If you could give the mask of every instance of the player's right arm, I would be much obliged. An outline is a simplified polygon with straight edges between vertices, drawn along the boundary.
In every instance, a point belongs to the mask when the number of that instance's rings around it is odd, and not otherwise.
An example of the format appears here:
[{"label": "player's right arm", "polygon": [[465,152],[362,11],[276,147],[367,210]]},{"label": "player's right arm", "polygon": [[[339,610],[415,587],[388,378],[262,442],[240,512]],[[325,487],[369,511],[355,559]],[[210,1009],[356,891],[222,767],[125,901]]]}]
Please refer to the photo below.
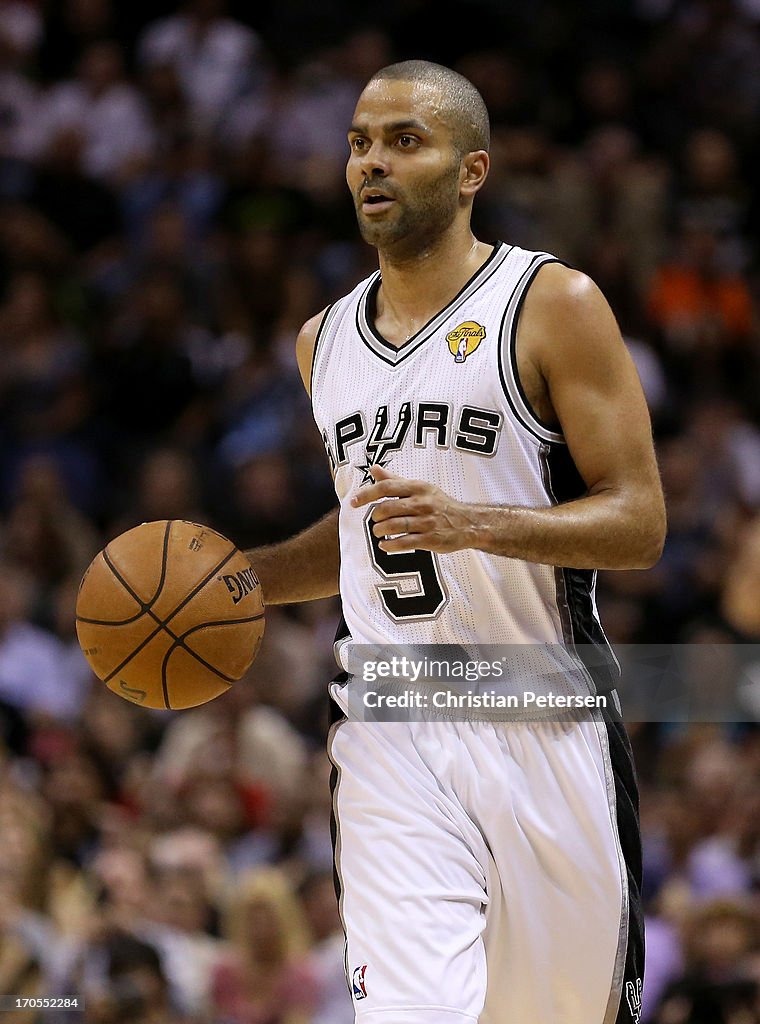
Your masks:
[{"label": "player's right arm", "polygon": [[[289,604],[337,595],[339,587],[338,509],[335,509],[299,534],[283,542],[250,550],[246,552],[260,580],[266,604]],[[311,374],[317,335],[325,315],[326,310],[305,323],[299,334],[296,345],[296,355],[299,369],[306,391],[310,393]]]}]

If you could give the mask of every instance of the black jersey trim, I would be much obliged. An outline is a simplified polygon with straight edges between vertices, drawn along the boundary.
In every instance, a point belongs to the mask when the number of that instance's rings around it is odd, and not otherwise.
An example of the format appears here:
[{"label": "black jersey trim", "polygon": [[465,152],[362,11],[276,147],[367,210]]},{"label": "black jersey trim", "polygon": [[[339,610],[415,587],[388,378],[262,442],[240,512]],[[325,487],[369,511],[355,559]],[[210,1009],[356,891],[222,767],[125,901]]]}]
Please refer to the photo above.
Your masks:
[{"label": "black jersey trim", "polygon": [[[497,361],[502,388],[512,412],[520,424],[542,443],[565,444],[561,432],[540,420],[532,409],[519,377],[516,354],[516,341],[519,319],[527,292],[541,268],[550,263],[568,264],[550,254],[541,252],[535,254],[514,289],[506,306],[500,328]],[[514,381],[518,402],[510,390],[509,379]]]},{"label": "black jersey trim", "polygon": [[344,645],[352,639],[351,634],[343,614],[342,613],[334,635],[333,647],[333,655],[337,665],[342,670],[344,667],[341,658],[341,650]]},{"label": "black jersey trim", "polygon": [[513,377],[521,398],[526,408],[538,426],[550,433],[560,434],[556,427],[542,421],[532,408],[519,376],[516,351],[516,343],[519,321],[525,299],[530,288],[537,275],[542,268],[550,263],[556,263],[566,267],[569,265],[555,256],[543,262],[532,271],[528,278],[518,299],[512,322],[509,343],[509,354]]},{"label": "black jersey trim", "polygon": [[514,246],[506,246],[502,241],[497,241],[492,252],[487,259],[473,274],[446,306],[432,317],[422,328],[400,346],[394,346],[383,337],[376,329],[372,319],[368,314],[368,306],[381,281],[381,276],[379,271],[373,275],[357,304],[356,315],[356,324],[357,330],[365,345],[380,359],[388,365],[395,366],[410,356],[434,335],[444,321],[451,315],[495,274],[502,265]]},{"label": "black jersey trim", "polygon": [[[594,596],[597,570],[557,567],[555,571],[558,612],[563,628],[563,638],[585,669],[593,683],[597,693],[610,693],[618,684],[620,672],[619,665],[595,611]],[[548,496],[554,505],[577,499],[586,493],[587,488],[566,445],[562,444],[544,444],[539,451],[543,482]]]},{"label": "black jersey trim", "polygon": [[315,340],[310,371],[309,384],[309,395],[311,399],[313,394],[314,376],[320,346],[327,331],[328,320],[331,320],[338,304],[337,302],[328,306],[318,328]]},{"label": "black jersey trim", "polygon": [[[554,437],[548,438],[537,431],[536,426],[545,430],[538,421],[532,422],[518,406],[510,390],[507,379],[507,373],[512,374],[512,360],[508,350],[514,339],[511,323],[515,313],[516,303],[524,298],[523,291],[533,279],[538,271],[545,263],[553,261],[554,257],[544,253],[536,253],[531,260],[511,294],[505,308],[500,327],[497,362],[502,389],[511,410],[518,422],[535,438],[545,444],[548,440],[557,443]],[[518,388],[518,398],[520,393]]]},{"label": "black jersey trim", "polygon": [[[573,646],[573,629],[565,578],[562,567],[554,566],[554,575],[557,606],[562,630],[563,642],[569,646]],[[550,448],[546,443],[542,443],[539,453],[539,462],[542,481],[545,490],[553,505],[559,504],[559,500],[554,492],[549,465],[549,458]]]}]

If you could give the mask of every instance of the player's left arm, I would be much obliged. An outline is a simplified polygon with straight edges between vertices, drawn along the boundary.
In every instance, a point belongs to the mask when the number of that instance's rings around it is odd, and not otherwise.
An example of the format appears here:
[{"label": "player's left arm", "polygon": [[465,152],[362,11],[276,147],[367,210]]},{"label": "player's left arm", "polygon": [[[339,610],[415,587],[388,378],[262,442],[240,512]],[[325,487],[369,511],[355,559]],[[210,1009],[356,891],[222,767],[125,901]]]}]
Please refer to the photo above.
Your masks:
[{"label": "player's left arm", "polygon": [[353,498],[354,505],[365,505],[387,496],[398,500],[379,502],[373,510],[374,532],[381,539],[380,546],[389,552],[425,549],[442,553],[469,548],[528,561],[568,567],[610,569],[648,568],[659,559],[665,536],[665,506],[655,457],[649,415],[639,379],[609,306],[597,287],[586,276],[555,263],[541,269],[526,297],[518,335],[518,349],[536,369],[545,383],[549,414],[558,423],[587,491],[581,498],[546,508],[477,505],[459,502],[431,484],[392,476],[379,466],[374,469],[375,483],[361,488]]}]

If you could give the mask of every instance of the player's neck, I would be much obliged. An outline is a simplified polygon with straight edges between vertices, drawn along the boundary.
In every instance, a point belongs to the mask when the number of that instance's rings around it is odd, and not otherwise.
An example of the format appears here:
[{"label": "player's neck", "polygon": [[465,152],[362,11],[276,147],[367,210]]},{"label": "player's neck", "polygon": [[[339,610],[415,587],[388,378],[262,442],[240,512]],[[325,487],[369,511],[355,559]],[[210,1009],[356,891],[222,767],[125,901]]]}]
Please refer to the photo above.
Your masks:
[{"label": "player's neck", "polygon": [[401,256],[387,252],[379,254],[382,282],[377,298],[376,327],[391,344],[401,345],[416,333],[451,301],[488,258],[494,247],[479,241],[468,231],[455,238],[446,237],[417,253]]}]

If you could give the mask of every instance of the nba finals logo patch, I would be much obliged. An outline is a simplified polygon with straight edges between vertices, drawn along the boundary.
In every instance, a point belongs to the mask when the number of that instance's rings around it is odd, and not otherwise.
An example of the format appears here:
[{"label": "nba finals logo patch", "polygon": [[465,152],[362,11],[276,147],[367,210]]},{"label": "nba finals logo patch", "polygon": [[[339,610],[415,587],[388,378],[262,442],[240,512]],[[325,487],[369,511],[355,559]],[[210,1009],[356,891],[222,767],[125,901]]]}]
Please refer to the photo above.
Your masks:
[{"label": "nba finals logo patch", "polygon": [[449,349],[453,356],[455,363],[463,363],[467,357],[473,353],[486,336],[485,327],[473,321],[466,321],[459,325],[446,336]]},{"label": "nba finals logo patch", "polygon": [[640,1024],[642,1005],[642,978],[635,978],[635,982],[629,981],[626,984],[626,997],[634,1024]]},{"label": "nba finals logo patch", "polygon": [[352,987],[354,999],[359,1000],[367,997],[367,992],[365,984],[365,976],[368,965],[364,964],[354,969],[352,983]]}]

